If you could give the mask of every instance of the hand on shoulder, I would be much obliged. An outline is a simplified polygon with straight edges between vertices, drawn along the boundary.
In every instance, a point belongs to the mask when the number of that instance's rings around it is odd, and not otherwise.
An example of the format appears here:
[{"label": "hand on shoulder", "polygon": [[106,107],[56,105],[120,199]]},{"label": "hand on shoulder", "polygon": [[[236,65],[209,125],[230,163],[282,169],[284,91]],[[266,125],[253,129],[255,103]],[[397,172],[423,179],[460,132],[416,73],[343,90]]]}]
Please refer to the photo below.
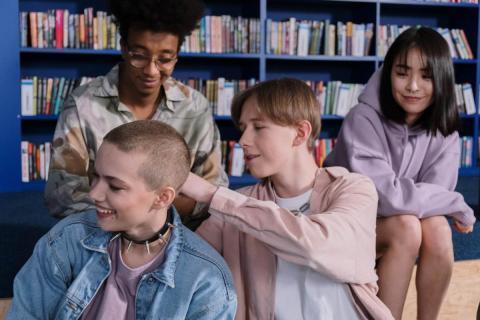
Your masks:
[{"label": "hand on shoulder", "polygon": [[180,191],[182,194],[193,199],[198,202],[206,203],[210,203],[212,199],[214,194],[218,188],[218,186],[216,186],[204,179],[190,172],[188,177],[186,181],[181,188]]}]

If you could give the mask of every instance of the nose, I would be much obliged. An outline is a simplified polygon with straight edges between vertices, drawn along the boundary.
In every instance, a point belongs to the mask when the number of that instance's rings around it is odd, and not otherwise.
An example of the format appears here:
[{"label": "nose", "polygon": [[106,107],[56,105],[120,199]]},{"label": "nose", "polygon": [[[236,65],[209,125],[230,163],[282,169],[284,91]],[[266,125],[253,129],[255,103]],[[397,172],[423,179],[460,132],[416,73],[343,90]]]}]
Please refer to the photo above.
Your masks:
[{"label": "nose", "polygon": [[409,77],[406,89],[411,92],[417,92],[419,90],[418,85],[418,80],[416,76],[412,76],[410,77]]},{"label": "nose", "polygon": [[105,199],[105,195],[104,188],[102,188],[102,184],[97,178],[93,180],[91,188],[89,192],[89,197],[96,202],[100,202],[104,200]]},{"label": "nose", "polygon": [[251,139],[248,128],[247,130],[246,128],[242,133],[241,137],[240,138],[239,143],[243,149],[244,149],[251,145]]},{"label": "nose", "polygon": [[155,61],[156,60],[151,59],[149,63],[143,68],[144,73],[150,75],[155,75],[160,72],[160,68],[157,65]]}]

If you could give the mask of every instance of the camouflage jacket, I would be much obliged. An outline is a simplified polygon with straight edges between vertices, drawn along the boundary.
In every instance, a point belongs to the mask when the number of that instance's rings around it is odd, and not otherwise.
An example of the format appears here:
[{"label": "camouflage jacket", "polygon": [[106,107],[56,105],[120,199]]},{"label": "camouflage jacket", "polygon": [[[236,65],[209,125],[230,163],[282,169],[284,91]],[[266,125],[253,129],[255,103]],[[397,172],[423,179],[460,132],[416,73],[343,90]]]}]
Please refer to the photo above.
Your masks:
[{"label": "camouflage jacket", "polygon": [[[65,101],[57,123],[52,145],[52,155],[45,193],[45,202],[51,214],[57,217],[64,217],[70,214],[83,211],[93,207],[93,203],[88,196],[89,188],[89,178],[93,171],[96,154],[105,134],[121,124],[134,121],[135,117],[128,107],[119,101],[118,88],[119,68],[118,64],[105,76],[100,76],[88,83],[75,89]],[[211,110],[205,97],[197,91],[169,77],[163,86],[166,98],[162,100],[152,118],[170,125],[183,135],[191,151],[192,161],[191,171],[218,185],[228,185],[228,179],[221,166],[220,138],[218,129],[213,119]],[[194,211],[194,215],[204,208],[198,203]]]}]

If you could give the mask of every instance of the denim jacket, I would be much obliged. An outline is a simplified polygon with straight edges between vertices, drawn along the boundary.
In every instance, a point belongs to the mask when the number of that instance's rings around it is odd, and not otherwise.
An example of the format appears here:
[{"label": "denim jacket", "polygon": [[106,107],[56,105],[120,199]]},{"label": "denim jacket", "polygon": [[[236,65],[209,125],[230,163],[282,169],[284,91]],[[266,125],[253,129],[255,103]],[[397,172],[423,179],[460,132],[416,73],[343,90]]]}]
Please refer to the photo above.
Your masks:
[{"label": "denim jacket", "polygon": [[[39,240],[32,255],[16,276],[14,283],[14,297],[6,319],[79,319],[82,313],[91,301],[111,272],[111,261],[106,249],[113,234],[102,230],[96,225],[96,211],[88,211],[80,214],[69,216],[61,221]],[[142,276],[138,284],[135,302],[137,319],[234,319],[237,301],[230,271],[220,255],[205,242],[181,224],[178,214],[174,211],[174,228],[165,253],[165,260],[157,269]]]}]

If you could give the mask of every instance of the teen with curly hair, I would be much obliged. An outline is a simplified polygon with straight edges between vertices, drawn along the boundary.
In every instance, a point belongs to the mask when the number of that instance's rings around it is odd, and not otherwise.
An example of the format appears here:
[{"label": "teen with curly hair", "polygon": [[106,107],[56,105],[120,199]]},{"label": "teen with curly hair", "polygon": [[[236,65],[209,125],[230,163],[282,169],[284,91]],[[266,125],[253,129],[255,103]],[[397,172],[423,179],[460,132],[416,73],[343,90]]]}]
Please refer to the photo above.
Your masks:
[{"label": "teen with curly hair", "polygon": [[[112,0],[109,4],[118,24],[121,37],[121,50],[123,62],[116,66],[105,76],[99,77],[87,84],[76,89],[67,99],[59,117],[54,137],[53,151],[48,180],[45,192],[46,203],[52,215],[62,217],[91,208],[93,204],[88,195],[91,174],[97,151],[105,134],[119,125],[136,120],[149,119],[164,122],[174,127],[185,139],[191,152],[193,172],[216,184],[227,185],[227,178],[219,163],[221,158],[219,132],[214,121],[206,98],[199,92],[174,80],[171,76],[177,62],[180,47],[186,36],[193,30],[204,11],[204,4],[198,0],[145,0],[141,1],[127,0]],[[175,205],[181,214],[187,215],[193,212],[193,217],[198,217],[203,208],[187,197],[178,197],[175,201]]]}]

